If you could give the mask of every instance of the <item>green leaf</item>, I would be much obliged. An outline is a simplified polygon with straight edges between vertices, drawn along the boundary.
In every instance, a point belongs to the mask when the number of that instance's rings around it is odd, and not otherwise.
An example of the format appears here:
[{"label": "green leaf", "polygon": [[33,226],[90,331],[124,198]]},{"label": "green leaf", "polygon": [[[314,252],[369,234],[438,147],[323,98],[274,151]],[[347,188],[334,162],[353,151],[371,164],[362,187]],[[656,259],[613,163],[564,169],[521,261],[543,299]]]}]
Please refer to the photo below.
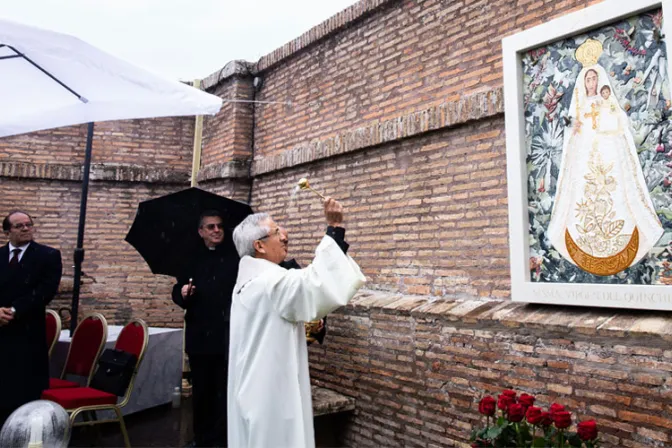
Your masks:
[{"label": "green leaf", "polygon": [[519,429],[521,436],[524,440],[529,440],[531,436],[530,426],[523,422],[519,425]]},{"label": "green leaf", "polygon": [[497,426],[501,427],[506,425],[507,424],[508,424],[507,420],[500,416],[497,420]]},{"label": "green leaf", "polygon": [[536,437],[533,441],[532,445],[530,446],[533,448],[545,448],[546,446],[546,442],[544,438],[542,437]]},{"label": "green leaf", "polygon": [[493,440],[500,436],[501,432],[502,434],[503,428],[501,427],[491,427],[487,432],[485,438]]},{"label": "green leaf", "polygon": [[582,441],[579,437],[577,433],[567,433],[566,436],[567,436],[567,440],[572,447],[576,447],[580,448],[582,445]]}]

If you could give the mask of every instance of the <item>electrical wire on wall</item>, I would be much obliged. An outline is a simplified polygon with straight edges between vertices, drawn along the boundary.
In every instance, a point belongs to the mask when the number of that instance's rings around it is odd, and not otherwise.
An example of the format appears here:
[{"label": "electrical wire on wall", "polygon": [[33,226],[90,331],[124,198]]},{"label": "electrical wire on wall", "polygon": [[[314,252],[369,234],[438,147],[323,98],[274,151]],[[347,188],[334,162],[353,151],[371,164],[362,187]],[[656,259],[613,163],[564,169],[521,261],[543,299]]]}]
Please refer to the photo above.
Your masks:
[{"label": "electrical wire on wall", "polygon": [[[228,98],[222,98],[223,103],[237,103],[258,104],[281,105],[292,107],[294,104],[290,101],[270,101],[256,100],[257,93],[259,92],[263,84],[263,79],[259,76],[255,76],[253,80],[253,85],[254,91],[252,100]],[[252,130],[250,140],[250,160],[248,166],[248,173],[247,178],[249,182],[249,189],[247,203],[251,206],[253,184],[252,167],[254,159],[255,147],[255,143],[254,139],[255,135],[256,119],[256,108],[253,108],[252,113]],[[225,67],[220,70],[217,86],[221,80],[223,72],[226,67]],[[248,66],[246,75],[253,75]]]}]

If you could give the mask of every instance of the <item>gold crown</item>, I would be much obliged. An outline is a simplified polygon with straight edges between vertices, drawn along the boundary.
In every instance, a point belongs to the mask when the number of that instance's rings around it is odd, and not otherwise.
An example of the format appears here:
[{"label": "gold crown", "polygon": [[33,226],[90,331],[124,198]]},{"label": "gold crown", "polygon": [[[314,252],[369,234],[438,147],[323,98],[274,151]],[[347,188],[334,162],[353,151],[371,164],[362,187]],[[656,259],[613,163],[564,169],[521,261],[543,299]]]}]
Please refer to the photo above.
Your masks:
[{"label": "gold crown", "polygon": [[592,39],[588,39],[576,50],[575,55],[577,61],[578,61],[585,67],[591,66],[596,64],[603,51],[603,46],[599,41]]}]

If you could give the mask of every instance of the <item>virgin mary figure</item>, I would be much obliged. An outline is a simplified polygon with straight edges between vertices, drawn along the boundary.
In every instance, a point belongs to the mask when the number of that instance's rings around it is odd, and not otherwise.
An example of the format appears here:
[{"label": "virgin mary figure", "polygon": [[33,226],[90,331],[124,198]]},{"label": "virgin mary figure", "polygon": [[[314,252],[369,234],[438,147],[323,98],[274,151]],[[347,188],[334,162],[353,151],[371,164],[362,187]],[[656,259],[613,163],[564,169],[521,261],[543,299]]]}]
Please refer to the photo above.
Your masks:
[{"label": "virgin mary figure", "polygon": [[557,184],[554,204],[547,234],[549,240],[555,249],[566,259],[589,273],[602,276],[613,275],[635,264],[648,253],[662,235],[663,229],[652,203],[645,181],[627,116],[615,97],[605,69],[597,63],[603,49],[600,41],[589,39],[578,48],[575,55],[582,67],[576,81],[569,112],[571,121],[564,133],[562,157]]}]

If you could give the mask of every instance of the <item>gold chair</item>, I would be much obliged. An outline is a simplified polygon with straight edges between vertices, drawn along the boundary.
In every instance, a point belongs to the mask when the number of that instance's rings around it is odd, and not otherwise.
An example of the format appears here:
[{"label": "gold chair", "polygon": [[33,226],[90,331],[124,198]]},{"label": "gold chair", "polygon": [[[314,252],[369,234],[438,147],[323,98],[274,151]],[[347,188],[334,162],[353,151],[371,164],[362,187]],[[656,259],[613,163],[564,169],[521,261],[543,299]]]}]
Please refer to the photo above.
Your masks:
[{"label": "gold chair", "polygon": [[[126,447],[130,447],[130,442],[121,410],[128,403],[133,390],[134,381],[146,351],[149,333],[146,323],[140,319],[134,319],[125,326],[120,333],[115,345],[115,349],[134,354],[137,359],[129,384],[119,403],[116,395],[89,387],[48,390],[44,392],[42,398],[55,401],[65,408],[70,415],[71,426],[84,426],[115,422],[119,423]],[[76,422],[78,414],[105,410],[113,411],[117,418],[101,420],[88,420]]]},{"label": "gold chair", "polygon": [[48,351],[49,358],[59,338],[61,331],[62,323],[59,315],[54,311],[47,308],[45,317],[46,327],[46,335]]},{"label": "gold chair", "polygon": [[85,316],[76,328],[73,334],[64,366],[60,378],[50,378],[49,385],[49,389],[55,389],[79,387],[82,385],[75,381],[70,381],[65,379],[67,375],[75,375],[87,378],[85,386],[88,386],[94,373],[97,361],[107,340],[107,322],[104,316],[99,313],[92,313]]}]

